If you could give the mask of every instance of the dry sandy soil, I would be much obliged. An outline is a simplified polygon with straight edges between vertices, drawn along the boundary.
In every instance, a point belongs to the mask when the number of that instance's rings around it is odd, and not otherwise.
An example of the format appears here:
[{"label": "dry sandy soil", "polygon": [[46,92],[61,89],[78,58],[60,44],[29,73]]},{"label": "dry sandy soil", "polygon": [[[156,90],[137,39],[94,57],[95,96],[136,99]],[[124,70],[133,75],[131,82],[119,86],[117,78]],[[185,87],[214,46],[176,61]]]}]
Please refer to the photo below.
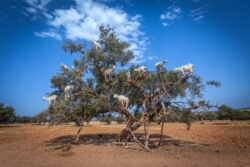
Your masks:
[{"label": "dry sandy soil", "polygon": [[[170,166],[186,166],[203,166],[223,167],[230,166],[241,166],[250,167],[250,122],[213,121],[202,124],[198,122],[192,125],[191,131],[186,131],[186,124],[176,123],[169,123],[164,126],[164,140],[162,146],[157,149],[157,142],[159,138],[160,129],[160,125],[152,125],[150,145],[152,152],[146,152],[131,140],[127,149],[115,142],[115,135],[126,125],[105,125],[93,123],[83,129],[79,143],[74,143],[74,136],[78,128],[72,125],[58,125],[50,128],[46,125],[0,125],[0,167],[59,167],[104,166],[141,166],[145,167]],[[144,138],[142,134],[143,130],[142,128],[136,131],[136,135],[142,140]]]}]

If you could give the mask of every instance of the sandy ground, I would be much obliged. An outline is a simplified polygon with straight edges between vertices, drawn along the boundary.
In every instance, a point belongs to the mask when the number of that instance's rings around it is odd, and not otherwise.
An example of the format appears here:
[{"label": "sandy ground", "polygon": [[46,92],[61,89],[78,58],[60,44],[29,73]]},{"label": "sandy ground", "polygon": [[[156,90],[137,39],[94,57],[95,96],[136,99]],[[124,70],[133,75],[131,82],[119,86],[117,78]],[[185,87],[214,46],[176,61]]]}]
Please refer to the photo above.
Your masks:
[{"label": "sandy ground", "polygon": [[[79,143],[74,143],[74,136],[78,128],[72,125],[58,125],[50,128],[46,125],[0,125],[0,167],[60,167],[103,166],[114,166],[118,167],[123,166],[134,166],[153,167],[164,166],[168,167],[177,166],[183,167],[184,166],[203,166],[224,167],[229,166],[246,167],[250,167],[250,122],[213,121],[202,124],[198,123],[193,124],[190,131],[186,131],[186,125],[179,123],[169,123],[164,126],[164,138],[162,146],[157,148],[160,130],[160,126],[153,124],[150,131],[151,135],[150,146],[153,152],[146,152],[131,140],[127,149],[115,142],[114,138],[124,125],[104,125],[96,123],[92,123],[83,129]],[[143,140],[143,129],[136,130],[136,136]]]}]

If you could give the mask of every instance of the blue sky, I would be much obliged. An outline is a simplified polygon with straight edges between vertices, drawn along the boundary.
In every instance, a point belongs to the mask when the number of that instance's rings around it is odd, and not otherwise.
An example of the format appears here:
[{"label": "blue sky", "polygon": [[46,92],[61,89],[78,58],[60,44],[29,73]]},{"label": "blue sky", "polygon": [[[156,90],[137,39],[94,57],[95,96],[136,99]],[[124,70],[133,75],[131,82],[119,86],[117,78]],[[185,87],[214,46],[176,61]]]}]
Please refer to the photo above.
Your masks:
[{"label": "blue sky", "polygon": [[41,98],[51,91],[50,84],[50,79],[56,72],[60,72],[60,62],[71,66],[73,57],[64,53],[60,47],[64,39],[69,39],[79,42],[98,38],[98,25],[104,24],[111,26],[115,29],[120,39],[130,42],[136,56],[132,63],[138,63],[153,69],[155,63],[165,58],[169,61],[164,65],[169,69],[189,63],[195,64],[195,73],[199,75],[205,80],[216,80],[222,83],[221,88],[207,87],[205,97],[213,104],[225,104],[235,108],[250,107],[250,65],[250,22],[249,1],[223,0],[145,0],[66,0],[62,1],[56,0],[0,0],[0,79],[0,102],[14,106],[18,115],[34,115],[46,108],[49,104]]}]

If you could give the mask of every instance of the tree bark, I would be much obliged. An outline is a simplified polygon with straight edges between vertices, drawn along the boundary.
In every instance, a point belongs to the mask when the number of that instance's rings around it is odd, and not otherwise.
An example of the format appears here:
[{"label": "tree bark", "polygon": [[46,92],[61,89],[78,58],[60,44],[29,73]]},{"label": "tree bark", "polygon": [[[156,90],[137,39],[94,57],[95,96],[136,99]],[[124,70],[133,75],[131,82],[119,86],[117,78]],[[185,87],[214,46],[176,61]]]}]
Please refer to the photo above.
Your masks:
[{"label": "tree bark", "polygon": [[130,134],[132,135],[134,139],[138,144],[140,146],[145,149],[145,150],[150,152],[151,150],[147,147],[142,144],[136,137],[132,131],[133,130],[129,129]]},{"label": "tree bark", "polygon": [[76,142],[78,142],[80,137],[80,134],[84,125],[84,119],[81,123],[80,127],[77,132],[76,137],[75,143]]},{"label": "tree bark", "polygon": [[149,143],[149,135],[150,137],[149,130],[149,126],[150,122],[149,124],[149,119],[148,117],[144,125],[145,135],[145,147],[148,148],[150,147],[148,147]]},{"label": "tree bark", "polygon": [[119,141],[123,141],[127,142],[126,141],[128,138],[130,134],[129,128],[132,132],[138,129],[140,126],[141,128],[142,123],[137,122],[133,121],[135,120],[129,119],[127,123],[127,124],[126,128],[122,129],[120,133],[118,134],[116,138],[117,140],[117,141],[121,142]]},{"label": "tree bark", "polygon": [[162,124],[161,129],[160,139],[159,142],[158,147],[160,147],[162,139],[163,132],[164,124],[164,122],[166,121],[162,120]]}]

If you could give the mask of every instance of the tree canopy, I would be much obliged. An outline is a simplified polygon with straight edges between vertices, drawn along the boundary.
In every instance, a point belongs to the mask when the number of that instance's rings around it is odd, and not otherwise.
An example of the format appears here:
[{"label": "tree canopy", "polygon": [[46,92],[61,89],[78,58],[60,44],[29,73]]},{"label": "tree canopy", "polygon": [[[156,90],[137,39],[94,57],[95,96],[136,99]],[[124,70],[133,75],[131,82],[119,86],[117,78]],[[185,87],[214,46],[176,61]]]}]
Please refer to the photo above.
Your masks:
[{"label": "tree canopy", "polygon": [[10,106],[4,107],[4,104],[2,103],[0,103],[0,123],[11,123],[15,122],[15,110],[14,108]]},{"label": "tree canopy", "polygon": [[[110,113],[115,112],[124,115],[130,123],[128,123],[132,131],[136,129],[131,127],[138,127],[146,122],[149,124],[155,116],[160,117],[170,112],[175,112],[190,111],[199,108],[205,109],[211,106],[202,98],[206,85],[210,85],[221,86],[217,81],[209,81],[205,82],[198,76],[192,73],[180,73],[162,66],[154,71],[150,71],[143,66],[138,69],[138,65],[128,63],[134,58],[133,50],[130,50],[129,43],[118,39],[113,29],[101,26],[99,40],[91,43],[77,44],[71,41],[65,41],[61,48],[66,52],[76,57],[72,69],[64,69],[51,78],[51,85],[54,90],[50,95],[57,95],[57,99],[51,110],[50,114],[59,118],[72,117],[76,119],[81,118],[85,120],[93,118],[105,113]],[[124,108],[114,96],[114,94],[126,96],[129,100],[128,108]],[[70,85],[73,85],[73,89],[69,93],[65,92],[65,88]],[[141,117],[138,117],[138,113],[143,113]],[[130,68],[124,68],[125,65]],[[143,68],[143,72],[139,71]]]}]

